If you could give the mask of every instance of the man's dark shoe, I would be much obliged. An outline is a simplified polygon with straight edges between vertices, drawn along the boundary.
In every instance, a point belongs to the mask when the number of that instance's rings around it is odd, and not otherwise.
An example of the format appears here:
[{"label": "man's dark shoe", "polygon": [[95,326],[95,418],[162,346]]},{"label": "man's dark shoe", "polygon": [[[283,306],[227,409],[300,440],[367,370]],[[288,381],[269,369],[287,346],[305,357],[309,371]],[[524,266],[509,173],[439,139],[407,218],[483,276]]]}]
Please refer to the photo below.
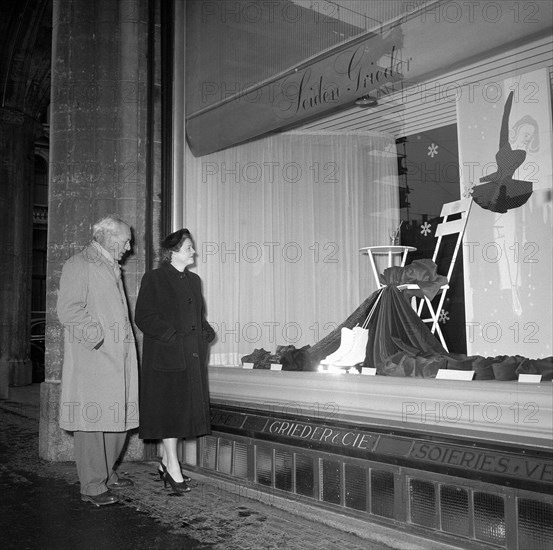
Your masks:
[{"label": "man's dark shoe", "polygon": [[90,502],[97,506],[103,506],[117,503],[119,501],[118,497],[109,490],[105,492],[98,495],[91,495],[81,494],[81,500],[84,502]]},{"label": "man's dark shoe", "polygon": [[130,480],[131,479],[119,477],[117,481],[108,485],[109,489],[116,489],[120,488],[133,486],[135,484]]}]

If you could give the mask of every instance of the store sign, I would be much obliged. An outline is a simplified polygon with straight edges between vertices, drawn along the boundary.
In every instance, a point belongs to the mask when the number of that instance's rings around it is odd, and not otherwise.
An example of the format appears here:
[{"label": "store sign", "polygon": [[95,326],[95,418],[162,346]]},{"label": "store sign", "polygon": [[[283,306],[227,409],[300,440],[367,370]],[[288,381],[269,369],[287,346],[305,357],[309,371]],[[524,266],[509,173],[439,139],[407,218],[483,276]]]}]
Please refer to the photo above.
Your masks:
[{"label": "store sign", "polygon": [[541,460],[481,449],[460,447],[426,442],[415,442],[407,457],[429,463],[466,469],[480,473],[496,474],[542,482],[553,483],[553,461]]},{"label": "store sign", "polygon": [[457,470],[460,476],[464,472],[484,478],[488,476],[501,477],[535,482],[541,484],[553,484],[553,459],[537,453],[532,455],[526,450],[520,453],[484,447],[475,447],[472,443],[464,445],[461,437],[458,442],[428,440],[423,436],[379,433],[368,428],[345,426],[337,422],[318,422],[301,418],[281,417],[261,411],[237,410],[212,405],[212,430],[233,433],[258,440],[269,440],[299,448],[309,448],[332,453],[343,454],[373,461],[390,462],[424,470],[446,468],[451,473]]},{"label": "store sign", "polygon": [[402,31],[397,27],[387,33],[366,35],[363,41],[354,44],[331,55],[327,55],[268,83],[251,87],[217,105],[208,107],[187,117],[186,128],[190,148],[195,156],[203,155],[250,138],[262,132],[276,129],[323,114],[342,105],[349,104],[377,89],[388,89],[388,93],[394,90],[393,85],[403,80],[409,75],[411,58],[402,56]]},{"label": "store sign", "polygon": [[[435,5],[414,8],[401,19],[382,26],[379,32],[371,32],[292,67],[287,71],[255,83],[198,82],[192,65],[187,66],[187,76],[192,86],[200,86],[204,106],[186,113],[186,132],[188,144],[194,156],[203,156],[275,131],[297,126],[330,114],[341,108],[353,107],[355,101],[365,96],[391,95],[401,103],[405,92],[461,63],[488,57],[491,51],[508,48],[515,43],[549,33],[553,4],[549,2],[530,2],[521,12],[517,2],[507,3],[503,9],[499,2],[490,2],[490,9],[475,9],[474,3],[441,2]],[[216,98],[209,94],[218,94],[227,84],[238,91],[229,97]]]},{"label": "store sign", "polygon": [[373,451],[379,437],[359,430],[347,430],[326,426],[321,426],[305,423],[282,420],[270,420],[262,432],[307,442],[314,442],[346,448],[356,449],[369,451]]}]

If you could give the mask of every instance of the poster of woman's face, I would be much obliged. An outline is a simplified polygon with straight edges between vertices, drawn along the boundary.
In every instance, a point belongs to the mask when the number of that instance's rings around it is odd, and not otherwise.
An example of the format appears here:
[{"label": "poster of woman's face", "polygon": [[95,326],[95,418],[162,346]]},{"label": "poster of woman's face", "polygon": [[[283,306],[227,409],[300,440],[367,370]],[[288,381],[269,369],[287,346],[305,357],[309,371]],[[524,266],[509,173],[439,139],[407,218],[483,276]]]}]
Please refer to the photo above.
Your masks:
[{"label": "poster of woman's face", "polygon": [[484,355],[521,355],[533,358],[551,356],[553,327],[551,308],[542,306],[553,302],[552,205],[552,156],[551,90],[547,70],[541,69],[533,72],[516,74],[499,82],[485,82],[480,87],[482,94],[463,94],[458,103],[458,129],[461,175],[461,192],[474,200],[463,244],[467,330],[467,352]]},{"label": "poster of woman's face", "polygon": [[540,149],[539,140],[539,130],[537,121],[532,117],[527,114],[513,124],[510,130],[510,141],[512,148],[516,150],[519,149],[528,152],[535,153]]}]

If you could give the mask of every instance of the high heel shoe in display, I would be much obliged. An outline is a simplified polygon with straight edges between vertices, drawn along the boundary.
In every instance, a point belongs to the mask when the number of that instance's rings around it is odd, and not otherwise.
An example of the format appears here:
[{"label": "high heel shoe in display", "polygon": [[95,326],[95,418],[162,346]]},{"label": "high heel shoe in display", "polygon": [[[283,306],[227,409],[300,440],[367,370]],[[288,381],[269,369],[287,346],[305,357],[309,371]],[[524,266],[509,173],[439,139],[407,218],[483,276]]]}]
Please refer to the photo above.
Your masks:
[{"label": "high heel shoe in display", "polygon": [[188,485],[187,485],[185,481],[181,482],[176,482],[169,473],[166,469],[163,473],[164,489],[169,484],[174,491],[178,493],[183,493],[192,491]]}]

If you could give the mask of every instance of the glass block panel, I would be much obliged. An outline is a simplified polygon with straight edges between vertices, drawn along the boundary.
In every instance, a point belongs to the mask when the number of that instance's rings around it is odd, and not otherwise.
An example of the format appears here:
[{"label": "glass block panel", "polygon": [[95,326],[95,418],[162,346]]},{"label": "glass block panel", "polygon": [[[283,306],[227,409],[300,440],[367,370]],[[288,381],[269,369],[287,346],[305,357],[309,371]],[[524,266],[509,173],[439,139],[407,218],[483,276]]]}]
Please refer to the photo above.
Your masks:
[{"label": "glass block panel", "polygon": [[548,550],[553,547],[553,504],[527,499],[519,499],[518,505],[519,545],[519,550]]},{"label": "glass block panel", "polygon": [[470,536],[469,509],[469,498],[468,491],[460,487],[446,485],[442,485],[440,491],[441,527],[443,531],[457,535]]},{"label": "glass block panel", "polygon": [[256,481],[263,485],[272,486],[272,449],[267,447],[260,446],[256,446]]},{"label": "glass block panel", "polygon": [[217,470],[220,472],[227,474],[231,474],[232,470],[232,452],[233,446],[231,441],[221,438],[219,440],[218,465]]},{"label": "glass block panel", "polygon": [[198,439],[194,439],[190,440],[184,440],[184,448],[183,459],[185,464],[195,466],[197,465],[197,445]]},{"label": "glass block panel", "polygon": [[239,442],[235,442],[234,457],[234,476],[244,479],[246,479],[248,474],[248,445]]},{"label": "glass block panel", "polygon": [[391,472],[376,470],[371,470],[371,512],[376,515],[389,518],[394,518],[394,476]]},{"label": "glass block panel", "polygon": [[275,452],[275,486],[276,488],[291,492],[292,490],[292,479],[293,457],[292,453],[276,449]]},{"label": "glass block panel", "polygon": [[367,482],[367,470],[361,467],[349,464],[345,464],[345,506],[351,508],[358,510],[365,511],[367,510],[368,485]]},{"label": "glass block panel", "polygon": [[312,458],[304,455],[296,454],[295,456],[296,470],[296,485],[295,492],[300,495],[307,496],[313,499],[314,495],[314,467]]},{"label": "glass block panel", "polygon": [[500,495],[477,492],[475,492],[473,497],[474,501],[474,513],[475,535],[476,538],[484,541],[501,545],[505,545],[506,541],[505,512],[505,507],[504,498]]},{"label": "glass block panel", "polygon": [[217,438],[211,436],[207,436],[203,438],[203,441],[201,459],[201,463],[202,467],[214,470],[216,469],[216,448]]},{"label": "glass block panel", "polygon": [[320,479],[321,498],[323,501],[335,504],[341,504],[341,499],[340,490],[341,486],[340,473],[340,465],[337,461],[323,460],[321,462]]},{"label": "glass block panel", "polygon": [[415,524],[431,528],[437,528],[437,517],[435,491],[436,491],[434,483],[416,479],[411,479],[409,483],[410,505],[410,521]]}]

